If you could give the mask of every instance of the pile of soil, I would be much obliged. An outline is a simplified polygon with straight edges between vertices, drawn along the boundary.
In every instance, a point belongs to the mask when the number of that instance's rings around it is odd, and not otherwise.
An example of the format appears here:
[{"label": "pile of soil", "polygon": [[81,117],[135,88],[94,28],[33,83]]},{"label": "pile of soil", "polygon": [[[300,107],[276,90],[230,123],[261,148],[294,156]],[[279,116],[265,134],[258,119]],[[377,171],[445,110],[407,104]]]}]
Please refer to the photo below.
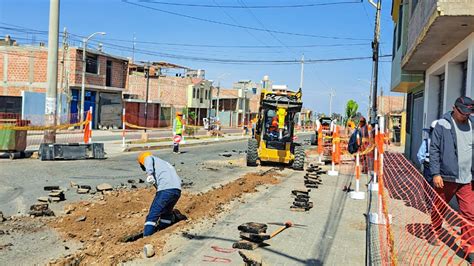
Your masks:
[{"label": "pile of soil", "polygon": [[232,182],[204,193],[194,194],[184,192],[176,207],[188,217],[188,221],[182,221],[149,237],[132,242],[124,243],[120,240],[125,236],[140,232],[143,228],[148,209],[155,194],[155,189],[145,188],[132,191],[114,191],[95,202],[80,202],[65,207],[71,214],[51,220],[49,225],[54,228],[66,239],[73,239],[83,243],[84,248],[72,256],[51,262],[51,264],[64,264],[79,261],[84,264],[97,263],[104,264],[115,264],[139,257],[145,244],[152,244],[155,248],[155,252],[159,255],[163,248],[168,236],[178,230],[187,228],[200,220],[213,217],[220,213],[224,210],[223,206],[246,193],[256,192],[256,187],[266,184],[275,184],[279,183],[275,172],[269,172],[264,174],[250,173]]}]

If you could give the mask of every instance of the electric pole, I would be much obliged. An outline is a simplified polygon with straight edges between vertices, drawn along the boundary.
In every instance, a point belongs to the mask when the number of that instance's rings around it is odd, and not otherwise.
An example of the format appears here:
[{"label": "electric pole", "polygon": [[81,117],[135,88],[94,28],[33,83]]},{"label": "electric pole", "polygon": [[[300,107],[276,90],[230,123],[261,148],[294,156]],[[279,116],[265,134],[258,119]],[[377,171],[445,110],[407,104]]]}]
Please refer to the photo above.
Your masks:
[{"label": "electric pole", "polygon": [[62,102],[63,98],[62,96],[66,91],[65,85],[67,83],[64,81],[66,77],[66,73],[65,56],[68,49],[68,36],[67,29],[68,28],[64,27],[63,37],[62,50],[62,57],[61,66],[62,64],[61,81],[60,88],[61,88],[58,92],[58,106],[57,115],[58,117],[57,122],[58,126],[61,122],[62,108]]},{"label": "electric pole", "polygon": [[330,96],[329,109],[329,116],[332,117],[332,102],[334,95],[335,97],[335,93],[334,89],[331,89],[329,96]]},{"label": "electric pole", "polygon": [[[45,106],[46,126],[56,126],[56,121],[57,87],[58,58],[59,21],[59,7],[60,5],[59,0],[50,0],[49,26],[48,43],[47,79],[47,86]],[[55,143],[56,139],[56,133],[54,129],[45,130],[44,135],[44,143]]]},{"label": "electric pole", "polygon": [[219,113],[220,109],[219,111],[220,97],[220,80],[218,81],[217,94],[216,110],[216,117],[218,121],[219,119]]},{"label": "electric pole", "polygon": [[300,87],[301,91],[303,89],[304,73],[304,54],[302,55],[301,64],[300,79]]},{"label": "electric pole", "polygon": [[145,105],[145,109],[144,114],[145,124],[144,128],[145,127],[144,131],[146,134],[147,130],[146,131],[147,124],[148,112],[149,86],[150,69],[150,65],[148,62],[145,69],[146,81],[146,88]]},{"label": "electric pole", "polygon": [[380,20],[382,0],[378,0],[376,4],[373,0],[369,0],[369,3],[373,5],[376,9],[374,39],[372,43],[373,55],[373,70],[371,94],[371,99],[372,101],[371,106],[370,123],[375,125],[377,114],[377,98],[378,76],[379,54],[379,49],[380,27]]},{"label": "electric pole", "polygon": [[[303,87],[304,73],[304,55],[303,53],[301,60],[300,80],[300,89],[302,92]],[[298,125],[301,129],[302,125],[302,117],[300,112],[299,114]],[[303,126],[303,130],[304,132],[304,128]],[[303,125],[304,127],[304,122]]]}]

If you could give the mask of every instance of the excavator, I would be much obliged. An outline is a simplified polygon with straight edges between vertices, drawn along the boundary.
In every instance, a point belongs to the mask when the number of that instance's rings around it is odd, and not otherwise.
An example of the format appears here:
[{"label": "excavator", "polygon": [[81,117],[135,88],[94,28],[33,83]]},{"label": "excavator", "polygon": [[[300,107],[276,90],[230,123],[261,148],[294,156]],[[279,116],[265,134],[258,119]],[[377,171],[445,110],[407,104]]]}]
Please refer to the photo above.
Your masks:
[{"label": "excavator", "polygon": [[301,89],[296,92],[292,91],[272,91],[263,89],[260,95],[260,104],[256,126],[255,138],[249,139],[247,153],[247,166],[257,166],[259,160],[260,164],[269,163],[280,163],[290,165],[296,170],[304,170],[305,154],[304,147],[299,143],[295,143],[295,115],[302,110],[302,94]]}]

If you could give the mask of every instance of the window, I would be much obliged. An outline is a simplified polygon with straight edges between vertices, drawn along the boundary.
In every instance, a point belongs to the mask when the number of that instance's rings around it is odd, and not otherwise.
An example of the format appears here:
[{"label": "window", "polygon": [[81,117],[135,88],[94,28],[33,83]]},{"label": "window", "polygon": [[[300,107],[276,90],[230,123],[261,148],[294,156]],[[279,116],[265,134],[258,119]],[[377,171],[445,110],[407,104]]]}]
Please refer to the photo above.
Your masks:
[{"label": "window", "polygon": [[107,60],[106,65],[106,86],[111,86],[112,80],[112,62],[113,61]]},{"label": "window", "polygon": [[194,100],[196,97],[196,89],[197,88],[193,87],[193,96],[192,96]]},{"label": "window", "polygon": [[444,73],[439,76],[439,85],[438,104],[438,118],[441,118],[443,114],[444,95],[445,85],[445,75]]},{"label": "window", "polygon": [[467,77],[467,61],[461,63],[462,69],[462,83],[461,92],[461,96],[466,96]]},{"label": "window", "polygon": [[98,74],[98,56],[96,55],[86,55],[86,73]]},{"label": "window", "polygon": [[401,43],[401,38],[403,26],[403,4],[401,4],[399,8],[399,14],[397,28],[397,51],[400,47]]}]

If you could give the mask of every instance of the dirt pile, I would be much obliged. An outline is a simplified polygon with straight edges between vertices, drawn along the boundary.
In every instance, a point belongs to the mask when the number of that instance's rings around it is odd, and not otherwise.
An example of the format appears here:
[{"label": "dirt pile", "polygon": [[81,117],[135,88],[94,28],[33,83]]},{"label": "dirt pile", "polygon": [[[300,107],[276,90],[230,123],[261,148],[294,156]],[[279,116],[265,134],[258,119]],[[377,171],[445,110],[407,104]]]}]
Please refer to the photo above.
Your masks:
[{"label": "dirt pile", "polygon": [[104,264],[114,264],[132,259],[141,256],[142,249],[145,244],[152,244],[157,254],[161,252],[168,236],[180,229],[185,229],[202,219],[211,218],[223,211],[223,206],[246,193],[256,192],[256,187],[265,184],[275,184],[279,182],[274,171],[262,174],[250,173],[232,182],[204,193],[194,194],[184,193],[177,205],[178,209],[190,219],[180,222],[147,238],[138,240],[134,242],[124,243],[119,240],[123,237],[141,231],[150,205],[155,193],[154,189],[140,189],[133,191],[114,191],[95,202],[82,202],[65,207],[71,214],[53,220],[49,225],[57,230],[65,239],[74,239],[83,243],[84,247],[81,251],[67,258],[60,259],[50,263],[62,265],[74,261],[79,261],[83,264],[97,263]]}]

